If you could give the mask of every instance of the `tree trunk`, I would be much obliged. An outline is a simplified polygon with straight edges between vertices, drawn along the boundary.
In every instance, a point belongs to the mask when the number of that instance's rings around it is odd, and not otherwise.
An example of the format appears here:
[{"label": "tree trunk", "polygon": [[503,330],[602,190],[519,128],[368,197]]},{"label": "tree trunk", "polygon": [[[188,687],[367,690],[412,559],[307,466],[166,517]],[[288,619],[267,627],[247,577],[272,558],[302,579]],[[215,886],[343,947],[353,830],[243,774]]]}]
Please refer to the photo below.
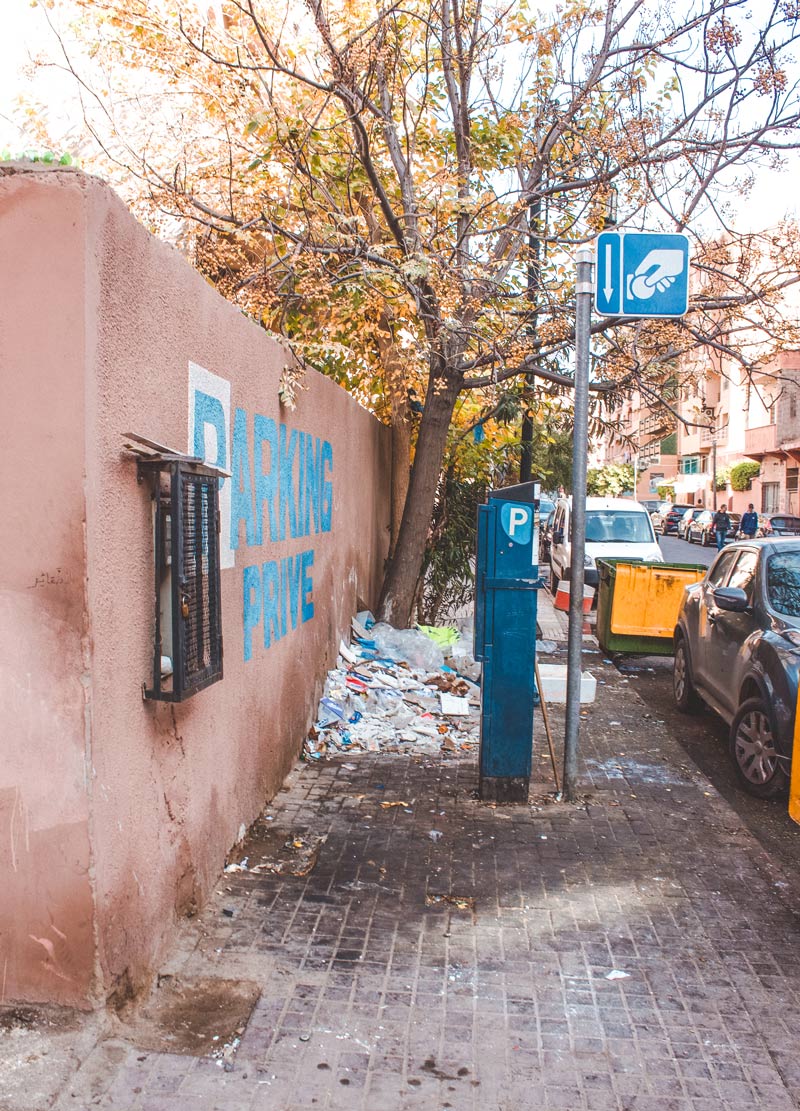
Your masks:
[{"label": "tree trunk", "polygon": [[391,525],[390,558],[394,553],[398,540],[402,518],[408,494],[410,474],[411,438],[411,423],[408,418],[409,410],[407,404],[396,413],[392,405],[392,467],[391,490]]},{"label": "tree trunk", "polygon": [[460,377],[452,372],[450,375],[432,376],[422,414],[408,492],[397,542],[385,576],[379,608],[380,619],[400,628],[407,627],[411,618],[415,591],[424,556],[426,540],[431,519],[452,415],[460,389]]},{"label": "tree trunk", "polygon": [[388,316],[384,313],[381,317],[381,326],[377,336],[378,347],[384,370],[386,389],[390,400],[392,439],[391,514],[391,533],[389,555],[393,555],[397,542],[409,485],[411,456],[411,435],[412,427],[408,397],[408,385],[402,353],[395,345]]}]

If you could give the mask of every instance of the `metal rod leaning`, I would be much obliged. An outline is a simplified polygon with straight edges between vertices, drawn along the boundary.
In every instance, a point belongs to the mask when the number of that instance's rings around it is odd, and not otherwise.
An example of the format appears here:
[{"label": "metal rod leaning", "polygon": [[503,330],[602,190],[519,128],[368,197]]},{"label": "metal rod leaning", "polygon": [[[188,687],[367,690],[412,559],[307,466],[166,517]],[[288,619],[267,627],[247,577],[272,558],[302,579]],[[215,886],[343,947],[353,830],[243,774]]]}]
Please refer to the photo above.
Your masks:
[{"label": "metal rod leaning", "polygon": [[561,795],[561,790],[554,747],[550,727],[546,700],[544,696],[538,661],[535,661],[535,676],[545,728],[555,782],[557,795]]}]

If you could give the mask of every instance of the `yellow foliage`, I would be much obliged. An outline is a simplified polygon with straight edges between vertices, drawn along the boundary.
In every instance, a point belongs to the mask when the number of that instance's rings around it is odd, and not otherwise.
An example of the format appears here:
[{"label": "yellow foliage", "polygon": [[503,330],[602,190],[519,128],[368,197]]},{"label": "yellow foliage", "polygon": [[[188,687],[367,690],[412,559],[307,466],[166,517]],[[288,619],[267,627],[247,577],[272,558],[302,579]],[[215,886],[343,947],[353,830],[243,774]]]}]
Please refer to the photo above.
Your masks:
[{"label": "yellow foliage", "polygon": [[[253,6],[203,0],[73,0],[81,18],[76,28],[93,55],[95,90],[109,112],[92,120],[107,149],[85,158],[86,165],[109,174],[147,223],[172,237],[222,293],[251,315],[295,341],[309,359],[386,413],[388,394],[425,381],[432,367],[444,365],[470,383],[511,375],[534,354],[557,370],[570,349],[573,323],[573,247],[604,229],[612,187],[634,227],[653,199],[681,220],[730,123],[730,104],[721,93],[692,114],[693,85],[668,63],[690,45],[721,61],[742,47],[740,31],[727,16],[710,19],[702,36],[676,13],[667,40],[643,23],[634,37],[618,36],[604,61],[602,31],[615,0],[570,0],[541,15],[522,2],[501,13],[467,2],[447,9],[462,39],[444,24],[441,0],[416,0],[391,10],[374,0],[331,0],[322,6],[254,0]],[[777,333],[775,283],[765,281],[765,261],[753,245],[721,241],[699,246],[693,292],[704,327],[718,328],[720,314],[740,311],[734,293],[746,285],[762,288],[759,323]],[[594,346],[607,374],[619,380],[697,342],[682,322],[638,326],[634,344],[599,335]],[[764,97],[786,92],[787,73],[778,51],[745,70],[755,92]],[[775,274],[798,268],[800,246],[786,235],[768,248]],[[532,261],[527,222],[536,205],[539,248],[535,306],[524,299]],[[704,315],[701,302],[729,295],[731,306]],[[388,381],[387,365],[400,356],[405,382]],[[592,85],[588,57],[599,58],[601,77]],[[467,107],[457,100],[468,85]],[[786,17],[798,0],[785,0]]]}]

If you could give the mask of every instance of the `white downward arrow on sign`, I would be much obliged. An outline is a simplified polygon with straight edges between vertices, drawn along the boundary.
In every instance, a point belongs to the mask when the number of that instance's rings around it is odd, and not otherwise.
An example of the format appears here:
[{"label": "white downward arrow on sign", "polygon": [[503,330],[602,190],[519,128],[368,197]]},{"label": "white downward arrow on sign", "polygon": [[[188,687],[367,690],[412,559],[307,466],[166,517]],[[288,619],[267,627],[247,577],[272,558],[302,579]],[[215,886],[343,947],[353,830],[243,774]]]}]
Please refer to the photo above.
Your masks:
[{"label": "white downward arrow on sign", "polygon": [[605,248],[605,282],[603,290],[606,300],[609,301],[614,290],[611,278],[612,268],[612,246],[608,243]]}]

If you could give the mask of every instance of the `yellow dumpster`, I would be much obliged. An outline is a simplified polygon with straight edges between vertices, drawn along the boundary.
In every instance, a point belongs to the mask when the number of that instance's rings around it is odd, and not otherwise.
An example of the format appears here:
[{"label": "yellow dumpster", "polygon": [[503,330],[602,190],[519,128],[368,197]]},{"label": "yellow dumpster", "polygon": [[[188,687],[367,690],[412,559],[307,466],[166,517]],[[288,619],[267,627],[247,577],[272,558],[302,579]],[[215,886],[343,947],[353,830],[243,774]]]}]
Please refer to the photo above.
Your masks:
[{"label": "yellow dumpster", "polygon": [[597,560],[599,575],[597,610],[597,638],[604,652],[655,655],[673,655],[673,634],[685,586],[702,580],[707,570],[705,566],[626,560]]}]

